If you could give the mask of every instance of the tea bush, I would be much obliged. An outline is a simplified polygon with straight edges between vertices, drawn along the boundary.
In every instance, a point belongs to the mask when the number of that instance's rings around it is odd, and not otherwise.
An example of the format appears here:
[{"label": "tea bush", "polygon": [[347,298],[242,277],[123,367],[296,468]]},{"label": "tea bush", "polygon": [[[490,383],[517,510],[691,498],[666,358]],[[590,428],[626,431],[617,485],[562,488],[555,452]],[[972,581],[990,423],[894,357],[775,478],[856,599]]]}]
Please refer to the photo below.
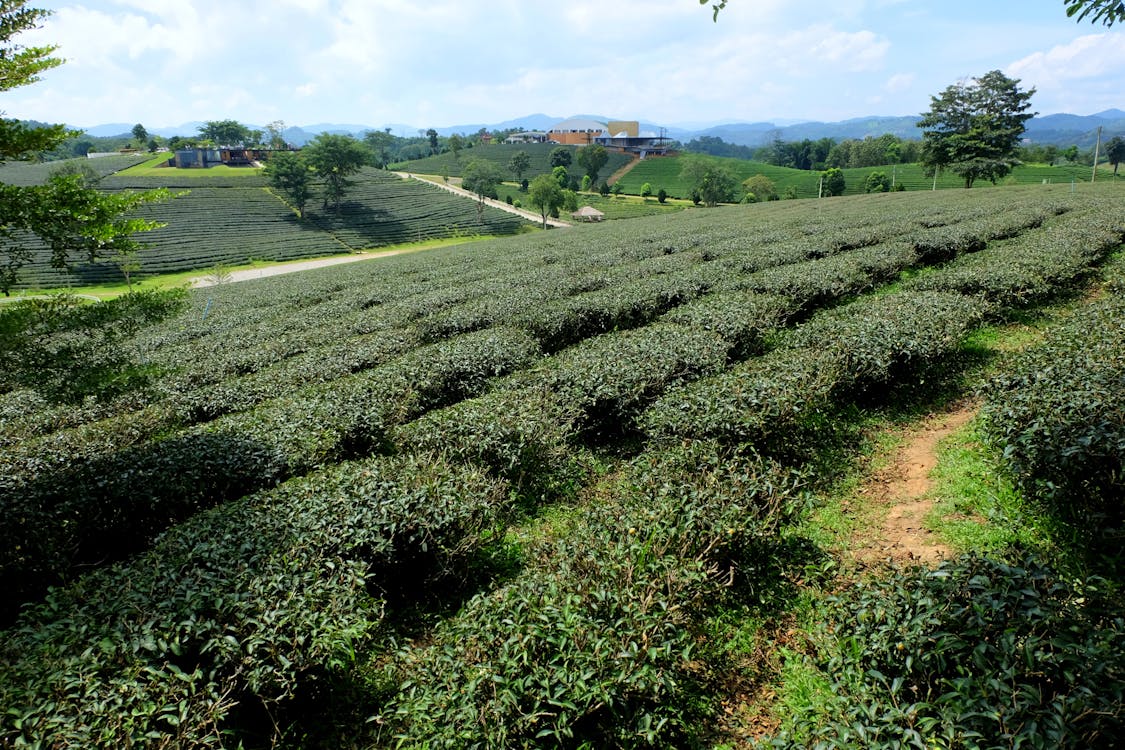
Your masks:
[{"label": "tea bush", "polygon": [[833,697],[825,714],[797,718],[796,725],[772,744],[776,747],[809,748],[1015,748],[1113,748],[1125,731],[1125,656],[1119,646],[1125,634],[1119,603],[1107,582],[1096,578],[1069,580],[1032,558],[1013,565],[972,555],[941,564],[936,570],[920,568],[894,573],[884,580],[865,581],[837,597],[830,616],[831,636],[821,664],[831,680]]}]

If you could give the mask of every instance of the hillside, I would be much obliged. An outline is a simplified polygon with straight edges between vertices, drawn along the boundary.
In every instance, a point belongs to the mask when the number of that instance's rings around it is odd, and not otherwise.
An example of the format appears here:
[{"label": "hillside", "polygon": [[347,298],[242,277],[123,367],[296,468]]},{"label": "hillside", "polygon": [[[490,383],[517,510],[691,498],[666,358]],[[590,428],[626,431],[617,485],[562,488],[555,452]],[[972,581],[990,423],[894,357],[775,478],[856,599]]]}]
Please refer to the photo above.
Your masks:
[{"label": "hillside", "polygon": [[[1078,185],[860,196],[703,209],[533,234],[193,292],[182,314],[137,334],[127,350],[154,378],[147,391],[59,406],[26,389],[0,391],[0,706],[0,745],[243,747],[745,747],[756,738],[794,749],[860,732],[892,738],[917,725],[995,745],[1049,726],[1054,748],[1086,748],[1125,729],[1120,583],[1121,451],[1108,450],[1125,432],[1122,373],[1125,212],[1118,185]],[[848,526],[869,520],[838,494],[866,470],[884,431],[970,397],[982,400],[981,436],[968,440],[992,462],[971,471],[950,518],[978,530],[977,542],[949,545],[981,553],[916,573],[851,562]],[[359,221],[332,229],[366,242],[375,230]],[[367,173],[369,190],[402,190],[402,183]]]},{"label": "hillside", "polygon": [[[145,206],[140,215],[167,224],[141,237],[148,247],[140,252],[140,276],[210,268],[218,264],[237,264],[255,260],[284,261],[452,237],[513,234],[530,225],[516,216],[488,207],[479,225],[474,203],[416,181],[401,180],[391,173],[367,168],[358,175],[338,216],[314,199],[302,221],[267,185],[254,169],[243,172],[163,169],[119,172],[106,177],[100,184],[104,190],[139,190],[164,187],[176,195],[171,201]],[[22,272],[21,287],[30,287],[96,283],[119,280],[121,275],[112,263],[76,263],[70,273],[49,267],[49,255],[45,250]],[[8,164],[0,167],[0,181],[16,180],[35,181],[44,179],[56,165]],[[89,160],[89,164],[106,172],[126,165],[113,158]]]},{"label": "hillside", "polygon": [[[531,166],[523,176],[529,180],[539,174],[551,172],[549,156],[553,149],[558,148],[558,144],[495,144],[462,150],[456,157],[450,152],[423,159],[392,165],[395,170],[451,177],[459,177],[464,166],[476,158],[496,163],[509,180],[515,180],[515,176],[509,172],[508,165],[512,155],[520,151],[526,152],[531,158]],[[600,172],[599,179],[604,180],[631,160],[629,156],[616,152],[609,152],[609,160]],[[581,178],[583,173],[575,158],[568,171],[572,177]],[[574,156],[578,147],[565,146]]]},{"label": "hillside", "polygon": [[[649,183],[655,191],[662,187],[673,197],[686,198],[690,193],[690,184],[681,176],[682,166],[679,156],[645,159],[625,175],[620,182],[624,192],[638,195],[644,183]],[[775,166],[759,162],[719,157],[742,180],[761,173],[775,182],[779,195],[792,186],[799,198],[817,198],[820,173]],[[870,168],[844,169],[846,184],[845,195],[863,194],[864,179],[872,172],[882,172],[909,191],[933,189],[933,179],[926,176],[919,164],[901,164]],[[1000,182],[1001,185],[1088,182],[1091,176],[1091,168],[1083,166],[1024,165],[1015,169],[1012,174]],[[963,181],[954,174],[944,173],[937,179],[937,189],[963,188]],[[1112,173],[1107,170],[1099,170],[1099,180],[1112,181]],[[978,188],[990,187],[990,183],[977,183]]]}]

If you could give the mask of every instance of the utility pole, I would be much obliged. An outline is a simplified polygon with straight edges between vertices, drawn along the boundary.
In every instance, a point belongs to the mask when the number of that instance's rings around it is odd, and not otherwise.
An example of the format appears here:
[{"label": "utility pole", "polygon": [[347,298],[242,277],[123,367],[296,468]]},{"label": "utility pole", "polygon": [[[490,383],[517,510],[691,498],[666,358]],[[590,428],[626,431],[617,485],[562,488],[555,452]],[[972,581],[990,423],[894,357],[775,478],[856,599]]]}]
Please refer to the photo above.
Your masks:
[{"label": "utility pole", "polygon": [[1102,130],[1102,126],[1098,126],[1097,131],[1097,138],[1093,164],[1091,182],[1093,183],[1096,178],[1097,167],[1100,154],[1100,141]]}]

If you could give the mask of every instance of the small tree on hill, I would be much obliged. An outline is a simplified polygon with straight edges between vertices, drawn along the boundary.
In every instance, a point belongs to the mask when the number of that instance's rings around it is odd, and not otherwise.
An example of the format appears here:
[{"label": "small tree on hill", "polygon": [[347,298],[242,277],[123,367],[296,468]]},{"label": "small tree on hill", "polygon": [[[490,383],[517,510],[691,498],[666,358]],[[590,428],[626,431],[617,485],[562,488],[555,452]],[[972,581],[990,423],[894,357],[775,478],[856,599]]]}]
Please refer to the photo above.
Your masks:
[{"label": "small tree on hill", "polygon": [[530,184],[528,202],[540,210],[544,229],[547,229],[547,216],[558,209],[563,200],[563,193],[558,181],[551,175],[543,174],[536,177]]},{"label": "small tree on hill", "polygon": [[777,196],[776,189],[774,182],[764,175],[757,174],[741,182],[744,192],[752,194],[760,201],[776,200]]},{"label": "small tree on hill", "polygon": [[141,124],[137,123],[133,127],[131,132],[138,148],[144,148],[148,140],[148,133],[145,127]]},{"label": "small tree on hill", "polygon": [[732,200],[738,183],[736,176],[730,168],[715,158],[694,155],[684,158],[681,173],[691,186],[693,198],[697,196],[700,202],[709,207]]},{"label": "small tree on hill", "polygon": [[459,153],[465,146],[465,140],[458,134],[451,134],[447,140],[448,149],[453,153],[455,159],[459,159]]},{"label": "small tree on hill", "polygon": [[863,184],[865,193],[883,192],[889,192],[891,187],[891,183],[890,179],[886,173],[882,171],[868,173]]},{"label": "small tree on hill", "polygon": [[551,150],[549,157],[549,163],[552,168],[561,166],[566,167],[572,166],[573,152],[570,148],[563,146],[559,146]]},{"label": "small tree on hill", "polygon": [[301,152],[280,151],[273,154],[266,165],[264,173],[270,186],[283,194],[296,211],[299,218],[304,218],[305,207],[311,198],[313,173]]},{"label": "small tree on hill", "polygon": [[309,165],[324,184],[324,208],[331,202],[338,213],[342,199],[353,183],[347,178],[358,172],[370,160],[370,153],[361,143],[351,136],[337,134],[321,133],[302,151]]},{"label": "small tree on hill", "polygon": [[584,168],[585,174],[589,175],[592,182],[597,180],[599,171],[603,168],[608,161],[609,155],[605,148],[599,144],[589,146],[585,146],[578,151],[577,159],[579,166]]},{"label": "small tree on hill", "polygon": [[842,170],[838,168],[831,168],[821,173],[822,185],[822,196],[839,196],[843,194],[846,188],[846,183],[845,176]]},{"label": "small tree on hill", "polygon": [[514,153],[510,159],[507,166],[510,172],[514,174],[518,183],[522,179],[523,174],[529,170],[531,166],[531,156],[525,151],[521,150]]},{"label": "small tree on hill", "polygon": [[1113,165],[1113,173],[1115,177],[1118,171],[1118,167],[1121,162],[1125,160],[1125,140],[1120,136],[1114,136],[1107,144],[1106,154],[1109,162]]},{"label": "small tree on hill", "polygon": [[462,174],[462,187],[474,193],[477,197],[477,204],[478,224],[482,224],[486,198],[497,198],[496,187],[504,180],[500,167],[492,161],[475,159],[467,164]]}]

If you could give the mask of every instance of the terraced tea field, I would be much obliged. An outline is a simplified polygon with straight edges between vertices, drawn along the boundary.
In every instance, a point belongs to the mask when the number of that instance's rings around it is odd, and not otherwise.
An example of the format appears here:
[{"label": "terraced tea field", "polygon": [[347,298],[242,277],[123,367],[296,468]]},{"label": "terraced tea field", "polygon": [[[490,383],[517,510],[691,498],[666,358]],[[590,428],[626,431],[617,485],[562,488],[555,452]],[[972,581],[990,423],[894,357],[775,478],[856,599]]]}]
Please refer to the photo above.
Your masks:
[{"label": "terraced tea field", "polygon": [[[266,186],[265,179],[258,174],[203,176],[189,170],[166,169],[158,176],[133,176],[126,172],[105,177],[100,186],[107,190],[141,190],[164,187],[178,195],[171,201],[147,205],[141,215],[167,224],[140,238],[150,246],[139,254],[141,269],[137,276],[202,269],[257,260],[281,261],[352,252],[391,245],[462,236],[515,234],[530,223],[502,211],[487,208],[479,224],[475,204],[415,181],[404,181],[387,172],[367,168],[360,173],[338,216],[315,203],[309,207],[307,220],[302,220]],[[69,271],[51,268],[46,250],[21,272],[23,287],[58,287],[119,281],[122,275],[111,262],[78,263]],[[41,167],[6,165],[0,173],[4,181],[23,178],[33,184],[50,174]],[[123,167],[119,159],[88,160],[95,167]]]},{"label": "terraced tea field", "polygon": [[[160,373],[150,389],[105,402],[56,407],[29,390],[0,393],[0,614],[0,745],[255,747],[687,747],[718,743],[733,680],[748,658],[714,642],[718,624],[733,611],[783,618],[799,582],[829,554],[792,531],[837,476],[831,467],[860,459],[856,425],[896,404],[924,408],[933,384],[955,389],[973,332],[1086,290],[1125,239],[1125,203],[1114,186],[1039,187],[883,195],[685,211],[563,232],[548,232],[201,290],[179,316],[140,333],[129,345],[134,357]],[[1101,450],[1122,426],[1123,268],[1118,259],[1086,326],[1077,319],[1064,335],[1097,346],[1096,362],[1072,346],[1055,391],[1077,382],[1104,382],[1094,410],[1039,436],[1065,434],[1068,463],[1067,481],[1041,473],[1054,440],[1028,442],[1011,406],[996,406],[995,430],[1015,451],[1029,490],[1084,477],[1083,492],[1054,497],[1058,504],[1120,503],[1123,455]],[[406,206],[418,186],[369,174],[348,211],[324,224],[339,240],[358,245],[385,240],[377,214],[384,203]],[[1098,708],[1069,725],[1083,737],[1110,736],[1122,719]],[[996,392],[1034,397],[1022,391],[1033,361]],[[1113,641],[1112,623],[1090,620],[1088,629]],[[1119,672],[1103,676],[1097,690],[1121,688]],[[452,226],[456,218],[428,209],[433,226]],[[419,218],[402,211],[401,233],[415,232]],[[233,188],[195,189],[201,202]],[[294,241],[305,230],[278,218]],[[1081,425],[1105,424],[1092,438]]]}]

